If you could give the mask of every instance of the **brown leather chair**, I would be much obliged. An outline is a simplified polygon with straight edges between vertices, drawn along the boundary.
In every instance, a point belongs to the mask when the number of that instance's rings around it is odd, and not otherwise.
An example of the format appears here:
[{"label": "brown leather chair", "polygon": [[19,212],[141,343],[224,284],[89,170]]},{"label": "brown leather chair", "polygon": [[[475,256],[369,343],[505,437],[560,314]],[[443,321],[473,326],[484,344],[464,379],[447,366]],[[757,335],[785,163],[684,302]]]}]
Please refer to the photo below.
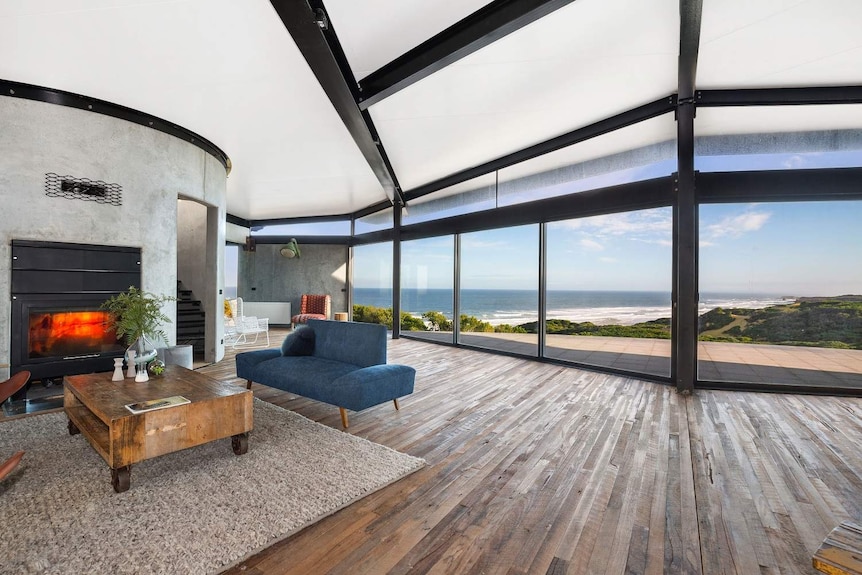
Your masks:
[{"label": "brown leather chair", "polygon": [[310,319],[329,319],[331,315],[331,299],[329,295],[317,295],[303,294],[301,297],[301,306],[300,313],[293,316],[291,320],[292,324],[305,323]]},{"label": "brown leather chair", "polygon": [[[29,381],[31,374],[29,371],[23,371],[14,375],[9,379],[0,383],[0,405],[15,393],[21,389]],[[0,480],[4,479],[19,463],[24,454],[22,450],[12,456],[0,465]]]}]

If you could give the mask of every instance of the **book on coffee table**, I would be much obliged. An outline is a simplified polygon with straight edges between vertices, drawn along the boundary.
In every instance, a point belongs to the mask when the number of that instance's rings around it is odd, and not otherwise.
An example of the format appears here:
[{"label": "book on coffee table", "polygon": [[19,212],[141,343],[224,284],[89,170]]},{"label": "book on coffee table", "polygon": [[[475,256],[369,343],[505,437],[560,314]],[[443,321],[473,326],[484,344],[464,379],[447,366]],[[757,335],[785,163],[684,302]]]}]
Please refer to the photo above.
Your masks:
[{"label": "book on coffee table", "polygon": [[131,412],[135,414],[146,412],[154,410],[167,408],[190,403],[190,400],[181,396],[173,396],[169,397],[124,405]]}]

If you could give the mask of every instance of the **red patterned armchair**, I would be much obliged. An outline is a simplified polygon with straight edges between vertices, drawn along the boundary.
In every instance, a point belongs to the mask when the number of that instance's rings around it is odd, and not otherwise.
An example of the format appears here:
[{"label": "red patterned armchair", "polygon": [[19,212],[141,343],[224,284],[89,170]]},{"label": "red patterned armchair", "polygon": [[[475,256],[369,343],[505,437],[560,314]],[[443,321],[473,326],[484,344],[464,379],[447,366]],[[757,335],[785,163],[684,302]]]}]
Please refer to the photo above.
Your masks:
[{"label": "red patterned armchair", "polygon": [[317,295],[303,294],[301,297],[301,305],[299,314],[292,316],[291,320],[292,324],[306,323],[310,319],[329,319],[331,315],[331,299],[330,295]]}]

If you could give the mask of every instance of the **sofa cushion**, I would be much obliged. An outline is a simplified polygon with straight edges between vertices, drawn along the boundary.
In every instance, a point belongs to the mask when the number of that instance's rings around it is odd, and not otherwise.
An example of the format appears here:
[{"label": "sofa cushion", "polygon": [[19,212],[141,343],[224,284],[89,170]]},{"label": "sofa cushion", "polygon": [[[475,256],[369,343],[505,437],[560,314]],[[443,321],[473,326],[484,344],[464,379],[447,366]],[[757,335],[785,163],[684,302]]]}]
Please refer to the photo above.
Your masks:
[{"label": "sofa cushion", "polygon": [[313,354],[315,345],[315,332],[310,328],[303,326],[288,334],[282,344],[281,349],[282,356],[309,356]]},{"label": "sofa cushion", "polygon": [[326,390],[332,382],[347,374],[360,368],[354,365],[308,356],[282,356],[259,363],[254,367],[252,381],[284,390],[299,395],[327,402],[333,399]]},{"label": "sofa cushion", "polygon": [[314,357],[338,361],[365,367],[386,363],[387,330],[385,326],[377,324],[323,320],[309,320],[308,326],[315,331],[315,348],[313,353]]}]

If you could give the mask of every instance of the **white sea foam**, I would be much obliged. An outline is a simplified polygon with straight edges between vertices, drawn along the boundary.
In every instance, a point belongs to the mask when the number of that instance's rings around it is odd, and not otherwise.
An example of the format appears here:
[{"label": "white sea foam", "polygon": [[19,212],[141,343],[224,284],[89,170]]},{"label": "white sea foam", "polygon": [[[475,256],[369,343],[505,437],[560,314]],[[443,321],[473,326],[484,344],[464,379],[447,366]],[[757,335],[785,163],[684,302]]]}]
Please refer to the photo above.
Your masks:
[{"label": "white sea foam", "polygon": [[[548,318],[568,320],[575,322],[591,322],[597,325],[631,325],[644,322],[670,318],[672,313],[668,294],[641,292],[631,292],[631,298],[626,292],[554,292],[549,302]],[[537,321],[538,313],[535,307],[536,292],[525,292],[522,297],[516,292],[503,292],[502,295],[490,290],[480,297],[464,298],[462,313],[493,325],[507,324],[516,325]],[[770,295],[707,294],[701,293],[702,300],[698,303],[698,313],[702,314],[717,307],[756,309],[793,302],[795,298]],[[417,304],[426,309],[433,309],[448,300],[444,297],[437,302],[427,300]],[[422,314],[414,310],[408,311],[417,318]],[[629,301],[636,305],[625,305]]]},{"label": "white sea foam", "polygon": [[[547,318],[568,320],[575,322],[591,322],[597,325],[629,325],[671,317],[671,306],[656,306],[652,307],[636,306],[619,306],[615,307],[571,308],[550,309]],[[699,301],[698,314],[703,314],[717,307],[758,309],[793,302],[792,298],[752,299],[745,298],[721,299]],[[514,325],[537,321],[538,317],[536,310],[501,310],[488,314],[482,314],[476,318],[493,325],[509,324]]]}]

